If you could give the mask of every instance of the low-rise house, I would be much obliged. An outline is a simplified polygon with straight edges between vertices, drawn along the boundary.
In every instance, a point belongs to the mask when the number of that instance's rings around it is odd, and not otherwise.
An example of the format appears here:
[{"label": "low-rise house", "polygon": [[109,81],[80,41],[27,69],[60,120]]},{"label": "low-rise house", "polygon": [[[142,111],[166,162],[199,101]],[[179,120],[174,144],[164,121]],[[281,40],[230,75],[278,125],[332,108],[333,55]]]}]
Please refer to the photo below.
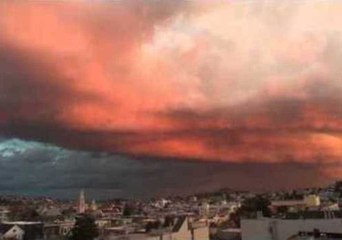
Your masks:
[{"label": "low-rise house", "polygon": [[214,239],[225,240],[241,240],[241,229],[235,228],[229,228],[225,229],[221,229],[217,230],[217,231],[214,236],[216,236],[212,238]]},{"label": "low-rise house", "polygon": [[290,211],[305,210],[303,209],[312,208],[316,208],[320,206],[321,204],[320,197],[316,195],[307,195],[309,196],[305,196],[301,199],[278,200],[271,202],[271,208],[275,210],[285,207],[286,208]]},{"label": "low-rise house", "polygon": [[339,204],[337,203],[332,203],[328,204],[326,204],[320,208],[322,209],[320,210],[327,211],[339,211],[340,209]]},{"label": "low-rise house", "polygon": [[315,231],[311,231],[313,232],[300,232],[294,236],[293,236],[287,239],[289,240],[342,240],[342,234],[338,233],[330,233]]},{"label": "low-rise house", "polygon": [[7,208],[1,207],[0,210],[0,222],[7,221],[8,217],[8,215],[10,212]]},{"label": "low-rise house", "polygon": [[43,207],[39,209],[38,210],[39,215],[45,219],[55,219],[63,215],[62,214],[62,213],[60,209],[55,207]]},{"label": "low-rise house", "polygon": [[75,222],[73,221],[59,221],[61,222],[48,223],[44,224],[44,239],[48,239],[51,240],[56,239],[60,239],[68,235],[70,235],[69,234],[74,226]]},{"label": "low-rise house", "polygon": [[20,227],[16,225],[12,226],[8,225],[9,226],[4,226],[0,228],[0,239],[7,240],[23,240],[24,238],[24,234],[25,234],[24,230],[20,228]]},{"label": "low-rise house", "polygon": [[342,234],[342,220],[341,213],[325,212],[304,212],[300,213],[293,213],[282,219],[278,218],[262,218],[264,217],[253,219],[242,219],[241,224],[242,240],[288,240],[295,236],[300,232],[310,232],[316,229],[322,232],[331,232],[335,233]]},{"label": "low-rise house", "polygon": [[41,222],[33,222],[18,221],[14,222],[4,222],[0,223],[0,231],[3,235],[3,239],[7,239],[12,235],[17,235],[17,236],[16,240],[39,240],[43,239],[43,223]]},{"label": "low-rise house", "polygon": [[148,232],[129,232],[129,229],[125,227],[109,228],[105,230],[113,232],[119,233],[116,235],[112,234],[105,237],[106,240],[209,240],[209,229],[207,223],[203,222],[193,222],[189,217],[183,216],[177,218],[177,219],[172,226],[163,228],[152,229]]}]

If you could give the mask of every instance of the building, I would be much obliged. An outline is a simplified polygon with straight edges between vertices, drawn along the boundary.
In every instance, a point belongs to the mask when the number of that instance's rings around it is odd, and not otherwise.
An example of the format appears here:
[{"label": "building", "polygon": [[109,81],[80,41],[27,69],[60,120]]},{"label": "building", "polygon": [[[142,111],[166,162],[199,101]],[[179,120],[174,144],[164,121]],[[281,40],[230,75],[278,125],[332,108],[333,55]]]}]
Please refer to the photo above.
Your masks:
[{"label": "building", "polygon": [[288,207],[299,206],[312,207],[316,207],[320,206],[320,197],[316,195],[307,195],[309,196],[304,196],[303,199],[299,199],[291,200],[293,199],[287,200],[281,200],[273,201],[271,202],[271,206],[276,207],[281,207],[285,206]]},{"label": "building", "polygon": [[73,221],[63,221],[59,222],[53,223],[48,223],[44,224],[44,239],[54,240],[55,239],[59,239],[66,236],[70,234],[71,231],[74,226],[75,222]]},{"label": "building", "polygon": [[303,210],[309,208],[318,208],[321,204],[320,197],[316,195],[307,195],[309,196],[305,196],[301,199],[297,199],[293,200],[294,199],[286,200],[282,200],[272,201],[271,204],[271,208],[274,210],[276,210],[282,207],[284,207],[291,211]]},{"label": "building", "polygon": [[311,232],[300,232],[294,236],[291,237],[287,240],[342,240],[342,234],[334,233],[319,232],[318,230]]},{"label": "building", "polygon": [[45,218],[56,218],[63,215],[62,214],[62,213],[60,209],[56,207],[41,207],[38,211],[39,215]]},{"label": "building", "polygon": [[6,221],[8,217],[9,212],[10,214],[9,210],[8,210],[5,208],[0,208],[0,222]]},{"label": "building", "polygon": [[4,222],[0,223],[0,234],[2,234],[2,238],[4,239],[27,240],[38,240],[43,239],[43,223],[41,222],[32,222],[18,221],[16,222]]},{"label": "building", "polygon": [[97,211],[98,208],[97,207],[96,201],[94,200],[92,200],[91,207],[90,207],[92,211]]},{"label": "building", "polygon": [[179,218],[176,223],[173,227],[171,232],[163,234],[165,238],[160,238],[162,239],[179,240],[189,240],[187,239],[196,240],[209,240],[209,228],[207,224],[205,223],[198,222],[194,222],[189,218],[184,216]]},{"label": "building", "polygon": [[78,208],[78,213],[81,214],[85,213],[86,209],[86,205],[85,198],[84,190],[81,190],[79,199]]},{"label": "building", "polygon": [[[342,234],[342,219],[339,215],[339,218],[333,218],[338,213],[325,214],[327,213],[317,214],[308,212],[308,214],[300,214],[296,219],[295,217],[282,219],[276,218],[268,218],[246,219],[241,219],[241,224],[242,240],[288,240],[296,236],[300,232],[311,232],[315,230],[315,229],[321,232],[326,232],[331,233]],[[301,240],[300,235],[293,239],[299,239]]]},{"label": "building", "polygon": [[15,240],[23,240],[24,238],[24,234],[25,234],[24,230],[19,227],[20,226],[15,225],[13,226],[4,226],[0,228],[0,239],[4,239],[4,240],[8,239]]},{"label": "building", "polygon": [[221,229],[217,230],[213,238],[213,239],[226,240],[241,240],[241,229],[235,228],[228,228],[226,229]]},{"label": "building", "polygon": [[185,216],[182,216],[177,218],[173,226],[169,228],[164,228],[154,229],[149,232],[133,232],[129,233],[128,227],[107,228],[107,231],[116,232],[120,234],[114,235],[108,235],[104,238],[107,240],[124,240],[122,239],[129,240],[209,240],[209,228],[206,223],[196,222],[191,221],[191,219]]}]

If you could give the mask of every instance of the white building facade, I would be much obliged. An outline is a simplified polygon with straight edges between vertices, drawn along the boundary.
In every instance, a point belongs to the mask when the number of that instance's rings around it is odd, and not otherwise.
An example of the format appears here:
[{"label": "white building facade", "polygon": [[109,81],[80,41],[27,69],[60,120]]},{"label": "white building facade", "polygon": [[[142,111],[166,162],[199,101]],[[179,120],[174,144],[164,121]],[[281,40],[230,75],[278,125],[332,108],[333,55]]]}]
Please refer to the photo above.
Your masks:
[{"label": "white building facade", "polygon": [[308,232],[312,231],[316,229],[322,232],[342,233],[342,219],[338,218],[332,219],[283,219],[263,218],[258,219],[242,219],[241,224],[242,240],[288,240],[300,232],[304,231]]}]

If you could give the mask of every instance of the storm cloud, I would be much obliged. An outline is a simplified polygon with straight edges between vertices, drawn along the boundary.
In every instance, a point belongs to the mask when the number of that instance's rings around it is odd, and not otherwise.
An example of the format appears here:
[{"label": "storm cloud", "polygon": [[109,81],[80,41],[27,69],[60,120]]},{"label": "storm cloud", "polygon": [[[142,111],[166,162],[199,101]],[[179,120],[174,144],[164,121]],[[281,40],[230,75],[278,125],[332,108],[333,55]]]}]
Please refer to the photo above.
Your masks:
[{"label": "storm cloud", "polygon": [[[220,168],[225,168],[230,173],[253,166],[257,175],[268,169],[290,169],[300,166],[309,166],[311,172],[320,173],[324,179],[339,178],[341,174],[342,140],[341,72],[342,54],[342,4],[336,1],[211,1],[153,1],[75,2],[0,2],[0,134],[6,139],[18,138],[30,141],[39,141],[77,152],[107,152],[112,157],[98,158],[100,170],[106,177],[109,173],[100,166],[116,169],[120,165],[153,167],[157,159],[166,159],[178,169],[187,169],[196,178],[203,179],[206,164],[211,164],[217,173],[216,183],[226,181]],[[149,176],[139,170],[135,177],[148,180]],[[28,156],[23,160],[16,160],[10,163],[29,164]],[[173,171],[170,175],[165,175],[165,181],[171,182]],[[97,158],[85,157],[90,165]],[[93,180],[91,173],[84,170],[84,174]],[[286,179],[279,179],[279,186],[286,183]],[[105,176],[102,185],[110,185]],[[69,167],[78,162],[68,160]],[[160,168],[151,175],[157,177]],[[68,182],[78,182],[73,178]]]},{"label": "storm cloud", "polygon": [[[24,141],[17,139],[3,140],[0,144],[0,194],[21,194],[38,196],[47,195],[59,198],[77,198],[80,189],[85,189],[89,198],[99,198],[104,199],[109,198],[136,197],[143,198],[183,194],[189,194],[207,191],[212,191],[227,187],[237,190],[254,190],[261,191],[273,189],[288,189],[294,186],[298,187],[319,186],[332,180],[331,178],[320,176],[320,168],[313,164],[285,163],[278,164],[242,163],[209,163],[194,161],[176,161],[176,159],[137,159],[104,153],[83,152],[64,149],[52,145],[29,141]],[[269,178],[274,180],[270,183]]]}]

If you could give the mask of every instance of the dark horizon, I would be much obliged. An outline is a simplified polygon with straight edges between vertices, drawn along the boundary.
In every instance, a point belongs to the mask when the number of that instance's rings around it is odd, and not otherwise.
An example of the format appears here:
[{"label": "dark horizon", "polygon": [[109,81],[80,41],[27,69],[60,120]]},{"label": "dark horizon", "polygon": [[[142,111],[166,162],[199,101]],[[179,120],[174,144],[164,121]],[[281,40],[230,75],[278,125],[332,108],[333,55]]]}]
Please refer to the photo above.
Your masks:
[{"label": "dark horizon", "polygon": [[[104,153],[85,152],[60,148],[52,145],[15,139],[10,140],[6,139],[0,143],[0,167],[0,194],[26,194],[36,196],[50,196],[56,198],[62,198],[73,199],[78,196],[80,190],[84,189],[91,198],[142,198],[159,197],[171,195],[187,195],[200,192],[215,191],[224,188],[230,188],[236,190],[265,191],[301,188],[319,186],[333,182],[335,179],[323,175],[315,164],[287,163],[270,164],[266,163],[243,163],[209,162],[194,160],[177,160],[165,158],[136,158]],[[16,172],[15,176],[11,175]]]}]

